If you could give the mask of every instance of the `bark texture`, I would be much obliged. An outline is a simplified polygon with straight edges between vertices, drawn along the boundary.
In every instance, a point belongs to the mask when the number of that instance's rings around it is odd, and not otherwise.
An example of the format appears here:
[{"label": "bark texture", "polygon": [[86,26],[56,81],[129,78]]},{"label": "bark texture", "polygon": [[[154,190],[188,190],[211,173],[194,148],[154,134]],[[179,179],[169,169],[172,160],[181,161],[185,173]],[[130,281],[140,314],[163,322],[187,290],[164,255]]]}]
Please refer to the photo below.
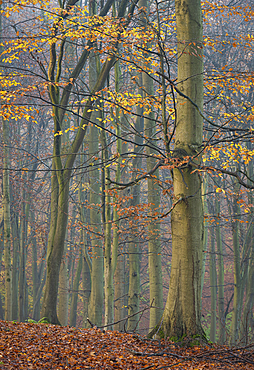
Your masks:
[{"label": "bark texture", "polygon": [[[200,310],[201,292],[202,255],[203,241],[203,212],[201,194],[201,180],[197,172],[192,173],[201,158],[197,157],[186,166],[175,168],[173,172],[174,200],[176,204],[173,210],[171,222],[172,234],[172,265],[168,297],[163,316],[162,327],[165,336],[180,338],[184,335],[191,337],[197,335],[203,336],[203,331],[201,325],[201,314]],[[187,156],[193,157],[197,154],[202,142],[203,129],[203,120],[196,106],[202,111],[203,101],[203,90],[202,23],[201,5],[200,0],[179,0],[175,1],[176,9],[177,34],[178,52],[178,75],[177,122],[176,126],[174,156],[180,160]]]}]

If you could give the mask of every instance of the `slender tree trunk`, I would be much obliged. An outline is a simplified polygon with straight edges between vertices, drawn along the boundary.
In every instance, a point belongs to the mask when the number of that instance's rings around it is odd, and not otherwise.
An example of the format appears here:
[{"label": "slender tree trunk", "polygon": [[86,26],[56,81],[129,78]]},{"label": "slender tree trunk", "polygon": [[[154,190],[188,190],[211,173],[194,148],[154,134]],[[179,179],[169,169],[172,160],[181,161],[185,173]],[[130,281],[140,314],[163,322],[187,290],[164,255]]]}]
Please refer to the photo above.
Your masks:
[{"label": "slender tree trunk", "polygon": [[[2,220],[0,217],[0,261],[2,261],[2,256],[4,249],[4,238],[3,221],[3,214],[2,216]],[[2,296],[0,293],[0,320],[4,320],[4,312],[2,302]],[[0,274],[1,272],[1,263],[0,265]]]},{"label": "slender tree trunk", "polygon": [[[153,174],[153,178],[148,178],[148,199],[149,215],[152,219],[148,226],[148,255],[149,277],[150,304],[158,308],[150,308],[150,329],[154,328],[160,320],[161,316],[160,308],[163,308],[162,274],[161,259],[160,223],[160,221],[155,215],[159,212],[160,202],[160,189],[158,184],[159,174],[159,170],[156,170]],[[148,146],[146,147],[147,161],[147,171],[150,172],[156,164],[157,159],[152,156],[158,152],[151,147],[156,146],[156,128],[154,112],[152,111],[144,117],[144,134],[147,139]],[[143,97],[148,99],[154,96],[153,80],[148,73],[143,72],[142,75]],[[148,14],[149,6],[147,0],[140,0],[139,4]],[[141,19],[141,24],[146,27],[147,20],[144,15]],[[151,69],[152,67],[150,63],[145,62],[145,67]]]},{"label": "slender tree trunk", "polygon": [[67,266],[66,251],[66,243],[63,257],[61,262],[59,278],[59,290],[58,311],[58,315],[59,321],[62,326],[66,326],[68,323],[68,319],[69,297],[69,278]]},{"label": "slender tree trunk", "polygon": [[[92,207],[90,210],[90,224],[91,222],[93,232],[91,237],[92,251],[92,261],[91,284],[91,292],[89,304],[89,318],[94,325],[101,326],[102,324],[103,302],[103,252],[102,241],[101,216],[97,206],[101,203],[100,190],[100,176],[98,167],[96,165],[97,158],[95,161],[93,157],[97,157],[99,149],[99,129],[95,126],[91,124],[89,134],[89,158],[92,158],[90,163],[91,169],[89,174],[90,186],[90,203]],[[90,89],[92,89],[97,79],[97,75],[99,71],[98,60],[92,52],[89,61],[89,81]],[[92,122],[96,120],[98,116],[97,112],[93,112],[92,117]]]},{"label": "slender tree trunk", "polygon": [[[234,255],[234,291],[233,308],[232,319],[230,329],[230,344],[234,346],[238,340],[240,325],[241,305],[241,289],[243,289],[242,282],[241,273],[240,254],[239,231],[239,222],[236,218],[232,222],[233,243]],[[235,183],[235,187],[234,188],[235,192],[233,202],[233,218],[237,217],[238,214],[240,214],[240,208],[237,202],[238,198],[238,184]]]},{"label": "slender tree trunk", "polygon": [[13,259],[12,280],[12,320],[17,320],[18,318],[18,290],[19,270],[19,259],[20,261],[19,255],[20,257],[19,248],[20,250],[19,241],[20,239],[19,236],[18,215],[15,211],[13,214],[12,225],[13,247]]},{"label": "slender tree trunk", "polygon": [[216,239],[218,259],[218,321],[219,325],[218,338],[218,343],[220,344],[224,344],[226,339],[225,315],[224,310],[224,263],[221,232],[220,217],[220,205],[217,197],[216,195],[215,202],[215,211],[218,216],[218,221],[216,227]]},{"label": "slender tree trunk", "polygon": [[[31,225],[32,241],[31,239],[32,249],[32,272],[33,292],[33,308],[35,305],[36,295],[37,295],[39,284],[38,279],[37,262],[38,264],[37,257],[37,244],[34,226],[35,220],[35,216],[33,210],[30,215]],[[36,316],[35,318],[33,315],[33,319],[37,321],[39,320],[39,312],[37,309]]]},{"label": "slender tree trunk", "polygon": [[[254,296],[254,283],[253,285],[254,277],[254,257],[253,238],[254,234],[253,230],[254,218],[254,213],[252,209],[248,222],[249,221],[248,227],[246,233],[246,238],[245,242],[247,247],[250,251],[248,267],[247,283],[246,292],[246,300],[244,305],[240,331],[241,333],[241,342],[246,345],[248,344],[248,340],[250,340],[254,337],[250,335],[249,331],[251,328],[251,322],[253,314]],[[253,180],[253,159],[248,166],[248,177]],[[248,195],[248,200],[249,204],[253,204],[253,194],[251,191]],[[251,147],[251,143],[247,143],[247,147],[250,151]],[[244,264],[248,261],[243,261]],[[244,258],[248,258],[245,255]],[[251,181],[248,182],[251,183]]]},{"label": "slender tree trunk", "polygon": [[[196,165],[190,164],[186,167],[174,169],[173,174],[174,198],[175,206],[172,212],[171,220],[172,242],[172,264],[170,282],[167,301],[163,316],[162,328],[165,336],[180,338],[185,334],[189,337],[196,335],[204,336],[201,324],[201,313],[200,309],[201,291],[201,284],[203,236],[203,211],[201,195],[201,181],[197,172],[192,172]],[[192,102],[196,104],[202,112],[203,104],[203,69],[202,46],[203,41],[201,4],[199,0],[176,0],[177,43],[178,47],[178,79],[177,122],[175,134],[175,143],[174,156],[180,159],[186,156],[196,155],[202,143],[202,133],[203,119]],[[190,97],[191,102],[181,94]]]},{"label": "slender tree trunk", "polygon": [[4,226],[4,255],[5,277],[5,320],[12,320],[12,283],[11,260],[11,234],[10,211],[10,196],[9,173],[10,162],[9,155],[9,124],[8,120],[2,119],[3,135],[3,142],[4,146],[3,151],[4,156],[3,161],[3,167],[4,165],[3,174],[3,198],[2,200],[3,204]]},{"label": "slender tree trunk", "polygon": [[[114,293],[113,282],[113,276],[115,267],[113,264],[113,251],[111,247],[112,242],[111,239],[111,197],[109,193],[110,187],[110,171],[108,165],[108,161],[109,157],[106,138],[105,131],[102,131],[100,136],[103,150],[102,155],[102,160],[106,165],[102,172],[102,176],[104,176],[104,188],[102,188],[103,193],[104,209],[104,215],[103,219],[104,229],[104,281],[105,303],[105,326],[113,322]],[[107,329],[111,330],[114,328],[110,325]]]},{"label": "slender tree trunk", "polygon": [[[91,246],[89,237],[86,231],[84,225],[83,227],[81,237],[81,245],[83,246],[82,269],[82,285],[83,291],[82,289],[83,299],[83,328],[91,327],[87,320],[88,316],[88,310],[91,291],[91,280],[92,264],[92,260],[88,252],[88,248]],[[80,185],[78,193],[79,199],[79,208],[81,221],[83,225],[90,223],[90,211],[84,207],[85,201],[87,201],[87,195],[88,191],[84,192],[85,185],[88,181],[88,177],[86,173],[87,178],[86,176],[84,180],[84,178],[80,176]],[[84,154],[84,163],[87,159]]]},{"label": "slender tree trunk", "polygon": [[247,345],[250,338],[249,337],[250,332],[249,334],[251,319],[253,314],[254,296],[254,283],[253,285],[254,277],[254,251],[252,251],[252,254],[250,260],[249,266],[248,279],[246,291],[246,298],[243,310],[243,314],[242,316],[240,332],[241,334],[240,339],[241,337],[241,342],[243,345]]},{"label": "slender tree trunk", "polygon": [[[128,315],[132,315],[139,311],[140,293],[140,257],[139,238],[137,234],[139,229],[133,225],[132,229],[132,233],[130,237],[131,241],[129,244],[129,279],[128,302]],[[133,208],[134,207],[138,206],[140,197],[140,184],[133,186],[133,198],[130,204]],[[136,314],[128,319],[128,328],[127,326],[128,331],[133,331],[138,329],[139,314]]]},{"label": "slender tree trunk", "polygon": [[90,327],[89,323],[87,322],[88,314],[89,301],[90,297],[91,289],[91,275],[88,263],[87,262],[85,257],[83,258],[82,277],[83,297],[83,327],[85,328]]},{"label": "slender tree trunk", "polygon": [[[127,299],[126,272],[126,263],[125,252],[124,254],[126,248],[124,240],[125,236],[124,233],[119,236],[119,230],[122,230],[122,228],[126,228],[127,222],[126,220],[116,221],[115,227],[113,231],[113,249],[118,250],[117,263],[114,278],[115,299],[114,302],[115,312],[114,321],[116,322],[124,319],[127,315],[127,309],[126,311],[127,304],[126,297]],[[120,182],[124,183],[128,182],[128,174],[125,168],[121,171],[120,162],[119,160],[118,164],[116,176],[116,182]],[[116,144],[122,147],[116,150],[120,153],[124,153],[128,152],[128,143],[121,140],[118,140]],[[114,330],[123,331],[125,323],[126,322],[122,321],[114,326]],[[118,124],[118,137],[121,133],[124,138],[126,134],[124,127],[120,128]],[[119,216],[118,215],[117,208],[115,205],[113,213],[113,219],[117,220]],[[123,113],[121,116],[121,122],[124,122],[127,127],[127,121]],[[122,245],[119,251],[119,237]],[[123,196],[125,196],[128,190],[124,190]],[[117,200],[116,195],[114,199],[115,204],[117,204]],[[119,69],[119,75],[120,73],[120,67]]]},{"label": "slender tree trunk", "polygon": [[[202,308],[202,294],[203,290],[205,273],[206,263],[207,252],[208,240],[208,230],[209,224],[208,226],[208,222],[205,218],[204,222],[204,226],[203,245],[203,258],[202,265],[201,284],[201,310]],[[205,173],[203,177],[202,188],[202,199],[204,216],[208,214],[208,207],[206,194],[208,187],[208,178],[206,174]]]},{"label": "slender tree trunk", "polygon": [[209,266],[210,280],[211,302],[211,317],[210,336],[210,341],[215,342],[216,342],[216,307],[217,287],[217,283],[216,264],[215,245],[215,241],[214,228],[212,225],[211,229],[210,240],[211,240],[210,245],[210,255]]},{"label": "slender tree trunk", "polygon": [[19,297],[18,312],[18,320],[23,323],[27,318],[28,311],[27,288],[26,270],[27,250],[27,231],[29,211],[29,196],[26,191],[26,185],[27,177],[24,173],[22,177],[23,184],[21,205],[20,228],[20,260],[19,279],[18,284],[19,292],[18,299]]},{"label": "slender tree trunk", "polygon": [[[132,226],[132,231],[130,237],[131,240],[129,244],[129,276],[128,299],[128,315],[132,315],[139,311],[140,293],[140,250],[139,245],[138,226],[138,221],[134,219],[130,221],[130,226]],[[135,141],[134,152],[137,153],[141,150],[139,145],[142,145],[143,140],[141,136],[143,132],[144,128],[144,123],[142,118],[142,109],[137,105],[136,110],[137,116],[135,129],[141,135],[135,135]],[[130,202],[130,206],[135,208],[139,205],[140,201],[140,183],[132,187],[132,198]],[[138,329],[139,315],[137,314],[128,319],[128,331],[133,331]],[[141,160],[139,156],[136,156],[133,161],[133,179],[137,176],[138,178],[138,171],[141,166]],[[140,80],[141,82],[141,76],[139,76]]]},{"label": "slender tree trunk", "polygon": [[79,258],[75,276],[73,285],[72,290],[72,294],[70,312],[70,326],[76,326],[77,314],[77,306],[79,290],[79,285],[82,268],[83,258],[83,254],[81,249],[80,251]]}]

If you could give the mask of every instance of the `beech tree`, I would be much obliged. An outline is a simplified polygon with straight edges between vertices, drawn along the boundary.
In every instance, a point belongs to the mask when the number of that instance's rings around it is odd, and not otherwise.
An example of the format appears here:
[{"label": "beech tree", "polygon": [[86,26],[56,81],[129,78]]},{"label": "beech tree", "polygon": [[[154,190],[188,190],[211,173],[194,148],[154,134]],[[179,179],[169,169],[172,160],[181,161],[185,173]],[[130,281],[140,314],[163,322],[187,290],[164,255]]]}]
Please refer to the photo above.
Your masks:
[{"label": "beech tree", "polygon": [[175,131],[175,139],[174,156],[180,159],[189,156],[193,158],[190,164],[173,169],[173,181],[175,206],[172,212],[171,220],[172,236],[172,265],[168,297],[163,317],[162,328],[166,337],[181,337],[185,334],[188,336],[199,335],[203,336],[203,331],[201,325],[201,314],[200,310],[201,288],[203,221],[203,211],[201,195],[201,177],[194,169],[201,161],[200,151],[203,138],[203,118],[201,114],[203,107],[203,59],[202,55],[203,39],[202,13],[200,0],[175,1],[176,11],[177,37],[178,69],[178,76],[177,119]]},{"label": "beech tree", "polygon": [[[77,133],[66,156],[64,164],[61,158],[61,135],[56,135],[61,131],[66,109],[72,88],[74,80],[78,77],[88,58],[89,52],[92,42],[88,40],[88,47],[84,49],[74,69],[69,78],[69,82],[64,89],[61,98],[59,96],[59,89],[57,85],[61,74],[61,67],[63,48],[65,41],[65,37],[61,42],[57,64],[56,47],[56,43],[54,40],[50,47],[50,60],[48,73],[48,77],[51,82],[49,89],[51,99],[53,107],[54,117],[55,133],[53,154],[54,156],[52,178],[51,217],[51,221],[48,245],[47,260],[47,275],[41,315],[48,318],[51,323],[59,323],[56,311],[59,276],[59,270],[64,248],[64,242],[68,216],[68,205],[69,183],[74,162],[85,135],[91,115],[94,102],[93,96],[104,87],[105,82],[116,59],[110,56],[104,63],[85,106]],[[119,5],[117,18],[123,18],[128,4],[128,0],[122,0]],[[112,0],[108,0],[98,15],[102,17],[107,14],[113,2]],[[64,15],[60,15],[53,28],[53,37],[57,36],[59,27]],[[126,23],[130,19],[135,7],[135,1],[129,8]],[[69,10],[76,2],[71,1],[66,4],[65,9],[68,15]],[[117,49],[117,43],[113,46]]]},{"label": "beech tree", "polygon": [[[205,73],[205,95],[204,88],[203,47],[214,49],[216,44],[203,38],[200,0],[176,0],[174,8],[155,2],[122,0],[119,4],[110,0],[100,5],[92,0],[89,10],[73,0],[54,8],[52,4],[38,2],[41,13],[33,24],[29,17],[39,9],[31,9],[29,0],[8,7],[5,14],[17,11],[20,7],[28,12],[23,16],[35,29],[15,25],[15,15],[12,19],[17,40],[8,40],[3,55],[11,71],[6,77],[7,85],[2,90],[1,115],[29,121],[27,132],[23,129],[24,148],[32,150],[32,114],[29,107],[19,101],[15,96],[32,97],[46,105],[49,112],[41,119],[48,122],[53,133],[46,152],[52,149],[51,180],[51,210],[47,252],[47,275],[41,315],[53,323],[68,324],[68,306],[71,300],[70,324],[75,325],[78,294],[83,291],[84,320],[89,317],[91,325],[103,326],[102,319],[104,313],[106,328],[113,328],[114,306],[120,311],[114,316],[120,320],[118,327],[124,329],[128,318],[128,330],[136,331],[144,317],[140,314],[140,306],[149,309],[151,333],[173,338],[198,336],[205,340],[201,322],[201,289],[206,283],[204,250],[210,253],[211,305],[213,312],[209,338],[216,340],[216,321],[217,277],[219,286],[218,293],[220,341],[224,342],[225,312],[233,310],[231,329],[231,343],[236,343],[238,334],[245,335],[246,329],[240,324],[241,311],[249,326],[252,320],[248,313],[253,308],[253,290],[250,281],[253,275],[252,233],[242,226],[236,215],[240,213],[241,202],[253,203],[250,193],[241,197],[240,184],[253,189],[252,174],[248,160],[253,154],[250,146],[237,149],[235,143],[242,138],[250,139],[253,135],[250,122],[248,128],[237,118],[242,115],[248,123],[251,118],[248,96],[241,111],[243,92],[250,89],[248,80],[241,84],[233,80],[232,70],[210,74],[210,63]],[[24,270],[30,268],[29,244],[37,233],[32,225],[36,216],[30,205],[35,200],[25,192],[27,181],[34,181],[33,176],[28,176],[22,160],[19,166],[22,171],[20,177],[23,183],[20,214],[13,216],[13,241],[5,236],[5,245],[13,254],[13,318],[17,316],[17,299],[19,290],[19,320],[25,320],[28,315],[29,273]],[[219,224],[209,231],[208,210],[221,214],[221,199],[228,199],[228,212],[232,227],[235,278],[234,301],[226,303],[224,292],[224,254]],[[34,318],[38,319],[40,298],[44,284],[44,262],[37,266],[36,239],[32,244]],[[163,313],[162,281],[165,289],[168,283],[161,265],[162,256],[170,278],[167,302]],[[21,262],[24,272],[17,275],[19,263],[16,259],[18,246],[14,239],[20,232]],[[227,181],[234,196],[222,198],[227,189],[223,181]],[[11,215],[5,202],[5,231]],[[228,106],[227,100],[232,101],[232,95],[237,95],[237,107]],[[23,65],[12,62],[21,55],[27,55]],[[243,251],[245,260],[240,261],[242,236],[246,237]],[[227,163],[212,161],[229,153]],[[20,72],[20,86],[16,86],[16,73],[24,67],[25,73]],[[207,205],[208,194],[216,191],[216,198]],[[229,161],[243,161],[243,165],[233,168]],[[204,5],[204,14],[208,14],[214,6]],[[8,142],[5,129],[9,121],[3,125],[4,140]],[[3,180],[4,189],[9,189],[6,176]],[[163,255],[163,243],[167,245],[167,256]],[[36,82],[27,80],[26,75],[32,75]],[[83,289],[78,291],[81,273]],[[223,93],[218,90],[224,83],[226,87]],[[49,195],[47,187],[42,180],[42,186]],[[242,306],[246,289],[246,306]],[[234,86],[230,96],[230,80]],[[237,127],[231,126],[231,120],[235,120]],[[203,138],[203,123],[207,130]],[[4,164],[5,176],[9,166]],[[203,114],[204,96],[206,110]],[[247,220],[252,224],[252,214]],[[129,317],[124,319],[127,308]],[[203,224],[205,212],[206,230]],[[244,155],[236,157],[241,150]],[[215,178],[220,173],[220,182]]]}]

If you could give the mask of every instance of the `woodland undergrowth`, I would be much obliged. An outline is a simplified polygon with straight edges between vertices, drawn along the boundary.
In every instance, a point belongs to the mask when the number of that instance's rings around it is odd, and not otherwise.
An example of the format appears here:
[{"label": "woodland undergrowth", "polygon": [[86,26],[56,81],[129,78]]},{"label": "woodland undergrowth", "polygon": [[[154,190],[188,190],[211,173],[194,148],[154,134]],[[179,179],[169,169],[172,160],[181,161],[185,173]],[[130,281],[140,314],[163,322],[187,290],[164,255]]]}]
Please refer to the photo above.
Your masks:
[{"label": "woodland undergrowth", "polygon": [[47,324],[19,323],[8,321],[0,321],[0,369],[77,369],[138,369],[142,370],[149,369],[248,369],[254,369],[254,343],[247,346],[230,348],[226,346],[212,345],[185,347],[168,340],[153,340],[134,334],[122,333],[115,331],[105,331],[95,327],[91,329],[83,329],[72,327],[63,327]]}]

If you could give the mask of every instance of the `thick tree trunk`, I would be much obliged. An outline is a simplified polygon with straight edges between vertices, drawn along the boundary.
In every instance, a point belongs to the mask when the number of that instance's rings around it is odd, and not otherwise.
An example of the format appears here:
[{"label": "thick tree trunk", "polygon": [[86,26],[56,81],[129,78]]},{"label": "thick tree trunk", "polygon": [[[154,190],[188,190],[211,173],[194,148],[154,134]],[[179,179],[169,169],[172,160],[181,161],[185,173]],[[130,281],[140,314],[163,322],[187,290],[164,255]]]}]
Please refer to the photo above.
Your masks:
[{"label": "thick tree trunk", "polygon": [[[201,179],[197,172],[192,173],[196,166],[190,163],[187,167],[177,168],[173,170],[174,201],[177,202],[172,212],[171,224],[172,238],[172,265],[168,297],[163,316],[162,328],[165,336],[179,338],[185,335],[189,337],[196,335],[203,336],[200,307],[201,293],[201,284],[203,236],[203,211],[201,195]],[[203,120],[200,114],[192,102],[196,104],[202,112],[203,104],[203,70],[202,47],[203,40],[202,29],[202,17],[200,0],[176,0],[177,41],[178,45],[178,82],[177,86],[179,90],[177,101],[177,122],[175,134],[175,145],[174,156],[180,158],[196,155],[202,143],[202,134]],[[186,95],[188,99],[180,94]]]},{"label": "thick tree trunk", "polygon": [[[59,188],[59,200],[58,197],[58,186],[52,190],[53,192],[51,200],[51,210],[55,205],[57,208],[52,210],[51,216],[51,228],[49,236],[48,244],[47,267],[47,274],[45,290],[42,306],[41,316],[47,318],[52,323],[59,324],[56,310],[60,267],[64,249],[64,242],[66,230],[68,214],[68,204],[69,182],[68,180]],[[57,214],[56,221],[52,219],[55,213]],[[53,182],[56,186],[54,179],[55,176],[53,172]],[[55,227],[55,231],[51,229]]]}]

